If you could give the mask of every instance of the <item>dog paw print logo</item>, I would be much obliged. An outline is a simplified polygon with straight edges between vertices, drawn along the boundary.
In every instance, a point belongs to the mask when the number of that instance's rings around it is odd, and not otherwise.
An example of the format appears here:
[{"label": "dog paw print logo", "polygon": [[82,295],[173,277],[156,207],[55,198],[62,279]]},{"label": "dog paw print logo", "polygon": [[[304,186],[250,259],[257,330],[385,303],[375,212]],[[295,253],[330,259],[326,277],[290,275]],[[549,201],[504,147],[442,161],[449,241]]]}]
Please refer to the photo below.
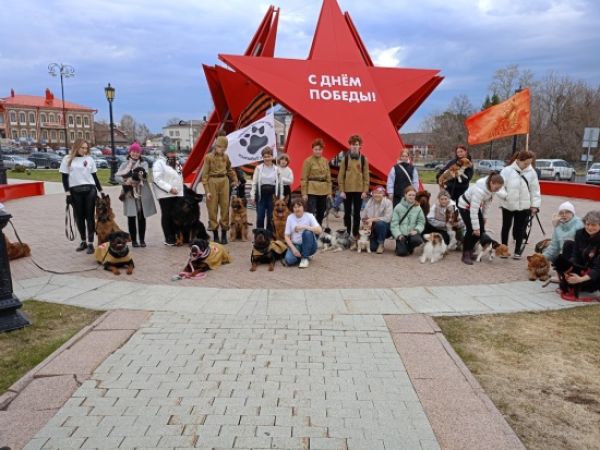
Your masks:
[{"label": "dog paw print logo", "polygon": [[248,153],[254,155],[261,149],[268,144],[268,138],[265,134],[265,125],[256,125],[251,128],[251,131],[243,135],[239,142],[240,142],[240,145],[246,148]]}]

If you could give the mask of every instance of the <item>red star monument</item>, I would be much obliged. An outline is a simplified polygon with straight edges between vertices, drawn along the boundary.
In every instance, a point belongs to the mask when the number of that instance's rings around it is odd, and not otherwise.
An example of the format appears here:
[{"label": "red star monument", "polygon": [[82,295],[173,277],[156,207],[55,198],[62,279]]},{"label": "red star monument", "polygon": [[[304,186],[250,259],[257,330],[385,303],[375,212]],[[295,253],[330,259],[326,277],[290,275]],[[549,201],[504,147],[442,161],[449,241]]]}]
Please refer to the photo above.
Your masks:
[{"label": "red star monument", "polygon": [[372,174],[385,180],[387,173],[395,162],[403,146],[398,130],[441,81],[437,70],[375,67],[348,14],[343,14],[335,0],[324,0],[309,57],[305,60],[247,56],[219,55],[220,59],[253,82],[294,114],[294,118],[285,148],[291,159],[291,167],[296,175],[296,187],[299,182],[302,164],[305,158],[312,154],[311,143],[317,136],[325,140],[325,157],[333,158],[342,150],[346,149],[349,136],[357,134],[363,137],[363,152],[369,160]]}]

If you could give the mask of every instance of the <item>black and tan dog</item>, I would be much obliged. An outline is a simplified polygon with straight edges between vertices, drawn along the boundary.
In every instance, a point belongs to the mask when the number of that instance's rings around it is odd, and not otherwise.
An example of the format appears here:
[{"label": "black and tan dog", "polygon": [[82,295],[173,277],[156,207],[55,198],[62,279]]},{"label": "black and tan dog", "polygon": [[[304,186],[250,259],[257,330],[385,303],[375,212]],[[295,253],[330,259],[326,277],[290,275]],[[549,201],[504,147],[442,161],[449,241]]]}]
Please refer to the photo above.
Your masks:
[{"label": "black and tan dog", "polygon": [[175,226],[176,245],[179,246],[193,242],[196,239],[207,239],[209,238],[204,225],[200,220],[200,208],[199,204],[203,199],[203,195],[196,192],[184,185],[184,195],[178,198],[173,210],[173,222]]},{"label": "black and tan dog", "polygon": [[231,257],[226,247],[219,243],[214,242],[210,242],[206,239],[196,239],[191,243],[190,256],[186,265],[183,270],[179,273],[179,277],[189,279],[202,278],[200,275],[209,270],[213,270],[220,266],[231,262]]},{"label": "black and tan dog", "polygon": [[274,206],[272,218],[273,218],[273,225],[275,232],[275,239],[283,241],[284,239],[285,228],[288,216],[290,215],[290,211],[287,206],[288,202],[288,198],[287,195],[284,199],[274,198]]},{"label": "black and tan dog", "polygon": [[234,197],[231,202],[230,225],[230,240],[234,241],[239,239],[245,242],[248,240],[248,229],[251,224],[248,221],[247,214],[246,201],[244,198]]},{"label": "black and tan dog", "polygon": [[102,264],[105,270],[109,270],[116,275],[120,275],[120,268],[125,267],[128,275],[133,274],[134,264],[127,242],[131,240],[128,233],[121,231],[111,233],[108,237],[108,242],[98,245],[95,251],[95,257],[98,264]]},{"label": "black and tan dog", "polygon": [[270,230],[259,228],[253,230],[254,237],[253,248],[251,254],[251,266],[250,271],[254,272],[260,263],[269,264],[269,271],[274,271],[274,266],[276,261],[282,259],[287,248],[286,244],[282,241],[273,239],[273,234]]},{"label": "black and tan dog", "polygon": [[115,216],[111,206],[110,197],[106,194],[103,193],[96,198],[96,232],[98,240],[98,246],[109,241],[109,234],[122,231],[115,221]]}]

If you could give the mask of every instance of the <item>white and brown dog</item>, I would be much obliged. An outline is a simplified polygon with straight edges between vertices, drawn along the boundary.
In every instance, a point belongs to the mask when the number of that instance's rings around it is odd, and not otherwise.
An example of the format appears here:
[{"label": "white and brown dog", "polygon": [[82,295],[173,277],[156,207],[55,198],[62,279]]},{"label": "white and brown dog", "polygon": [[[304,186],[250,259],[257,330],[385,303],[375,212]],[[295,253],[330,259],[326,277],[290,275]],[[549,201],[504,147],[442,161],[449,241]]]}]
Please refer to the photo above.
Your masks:
[{"label": "white and brown dog", "polygon": [[359,231],[359,238],[356,243],[357,247],[357,253],[361,253],[364,249],[367,253],[371,253],[370,247],[370,243],[371,227],[369,226],[363,226]]},{"label": "white and brown dog", "polygon": [[476,258],[475,258],[477,262],[481,262],[482,258],[487,256],[488,260],[492,261],[496,255],[497,256],[507,258],[510,254],[507,246],[499,243],[491,238],[487,234],[483,234],[480,240],[477,244],[475,250]]},{"label": "white and brown dog", "polygon": [[440,233],[432,232],[434,233],[426,234],[423,237],[425,241],[425,244],[423,249],[423,253],[420,259],[420,263],[425,263],[428,261],[435,263],[442,260],[447,250],[447,247]]}]

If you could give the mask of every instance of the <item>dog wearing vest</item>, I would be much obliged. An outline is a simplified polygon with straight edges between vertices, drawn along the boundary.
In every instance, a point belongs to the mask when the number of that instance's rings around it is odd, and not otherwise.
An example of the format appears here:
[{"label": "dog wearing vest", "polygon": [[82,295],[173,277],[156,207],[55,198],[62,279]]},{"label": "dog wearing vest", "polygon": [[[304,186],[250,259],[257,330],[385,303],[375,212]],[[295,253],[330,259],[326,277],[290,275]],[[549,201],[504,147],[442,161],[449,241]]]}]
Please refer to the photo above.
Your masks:
[{"label": "dog wearing vest", "polygon": [[133,259],[127,243],[130,239],[129,234],[123,231],[112,232],[108,236],[108,242],[98,245],[95,250],[95,256],[97,263],[103,265],[105,270],[109,270],[115,275],[120,275],[120,268],[125,267],[127,275],[133,274],[134,264]]},{"label": "dog wearing vest", "polygon": [[254,238],[253,246],[251,254],[251,266],[250,271],[255,272],[259,264],[264,263],[269,265],[269,271],[274,271],[275,261],[282,259],[287,249],[287,245],[282,241],[273,239],[273,234],[270,230],[259,228],[253,230]]}]

